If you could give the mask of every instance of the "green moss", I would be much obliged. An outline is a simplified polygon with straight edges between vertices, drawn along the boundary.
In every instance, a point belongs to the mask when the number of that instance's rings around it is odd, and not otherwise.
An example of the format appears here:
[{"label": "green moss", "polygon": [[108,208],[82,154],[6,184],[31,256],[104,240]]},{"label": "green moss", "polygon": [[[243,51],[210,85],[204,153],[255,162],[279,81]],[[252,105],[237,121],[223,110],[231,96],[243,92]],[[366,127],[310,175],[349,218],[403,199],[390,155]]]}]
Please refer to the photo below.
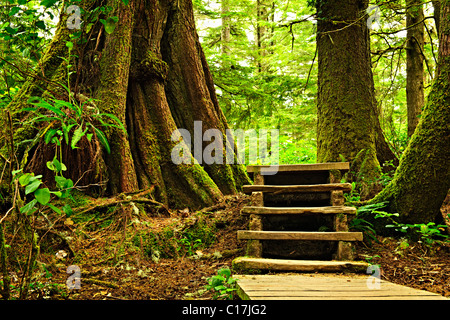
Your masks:
[{"label": "green moss", "polygon": [[195,254],[196,250],[207,248],[215,243],[217,239],[215,234],[216,228],[213,222],[208,220],[208,216],[198,213],[185,222],[184,220],[172,223],[159,231],[145,231],[137,233],[132,239],[132,244],[137,247],[142,248],[143,253],[150,256],[158,251],[161,258],[176,258],[182,256]]}]

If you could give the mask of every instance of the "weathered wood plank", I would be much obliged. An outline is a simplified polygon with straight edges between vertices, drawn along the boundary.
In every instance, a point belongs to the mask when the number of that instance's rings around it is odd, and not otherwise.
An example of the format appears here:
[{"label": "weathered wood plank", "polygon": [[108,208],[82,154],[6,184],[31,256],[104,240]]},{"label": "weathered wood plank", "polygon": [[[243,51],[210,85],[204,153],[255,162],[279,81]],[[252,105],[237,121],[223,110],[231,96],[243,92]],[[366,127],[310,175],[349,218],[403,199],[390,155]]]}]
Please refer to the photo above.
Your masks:
[{"label": "weathered wood plank", "polygon": [[422,290],[415,289],[381,280],[379,289],[374,288],[367,285],[368,276],[354,275],[332,276],[322,275],[289,275],[279,274],[277,275],[236,275],[239,296],[243,299],[297,300],[306,299],[312,299],[325,300],[329,299],[338,300],[382,300],[387,299],[391,300],[418,299],[439,299],[449,300],[437,294]]},{"label": "weathered wood plank", "polygon": [[[277,165],[277,171],[280,172],[317,171],[339,170],[348,171],[349,169],[349,162],[338,162],[334,163],[326,163],[306,164],[284,165]],[[251,165],[247,167],[247,172],[252,173],[259,172],[264,173],[265,171],[270,172],[274,171],[274,166],[264,165]]]},{"label": "weathered wood plank", "polygon": [[238,240],[308,240],[331,241],[363,241],[363,234],[360,232],[314,232],[292,231],[259,231],[239,230],[237,233]]},{"label": "weathered wood plank", "polygon": [[253,269],[279,271],[313,272],[341,272],[345,271],[362,272],[366,272],[368,265],[366,262],[350,261],[329,261],[307,260],[296,260],[274,259],[261,258],[239,257],[233,260],[233,267],[238,270],[248,270]]},{"label": "weathered wood plank", "polygon": [[266,207],[250,206],[246,206],[241,210],[241,214],[257,214],[264,215],[293,214],[293,215],[298,214],[338,214],[342,213],[348,215],[356,215],[357,209],[353,207],[341,206],[314,207]]},{"label": "weathered wood plank", "polygon": [[276,194],[289,193],[299,193],[322,192],[330,192],[334,190],[341,190],[345,192],[349,192],[352,188],[351,184],[347,183],[332,183],[328,184],[304,185],[288,185],[284,186],[274,185],[243,185],[243,192],[247,194],[254,192],[272,193]]}]

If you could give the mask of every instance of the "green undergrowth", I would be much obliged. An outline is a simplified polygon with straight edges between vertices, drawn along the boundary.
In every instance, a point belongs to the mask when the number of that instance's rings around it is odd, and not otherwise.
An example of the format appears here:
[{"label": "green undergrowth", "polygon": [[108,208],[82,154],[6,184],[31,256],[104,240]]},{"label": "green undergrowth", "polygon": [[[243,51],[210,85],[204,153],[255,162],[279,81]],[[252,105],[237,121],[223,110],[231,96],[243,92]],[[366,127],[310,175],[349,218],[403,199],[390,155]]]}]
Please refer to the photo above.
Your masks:
[{"label": "green undergrowth", "polygon": [[204,214],[198,213],[183,222],[175,221],[160,230],[150,229],[137,232],[132,239],[132,244],[141,249],[143,253],[151,257],[156,263],[159,258],[176,258],[184,256],[191,256],[195,254],[197,250],[205,249],[215,243],[217,230],[216,223]]}]

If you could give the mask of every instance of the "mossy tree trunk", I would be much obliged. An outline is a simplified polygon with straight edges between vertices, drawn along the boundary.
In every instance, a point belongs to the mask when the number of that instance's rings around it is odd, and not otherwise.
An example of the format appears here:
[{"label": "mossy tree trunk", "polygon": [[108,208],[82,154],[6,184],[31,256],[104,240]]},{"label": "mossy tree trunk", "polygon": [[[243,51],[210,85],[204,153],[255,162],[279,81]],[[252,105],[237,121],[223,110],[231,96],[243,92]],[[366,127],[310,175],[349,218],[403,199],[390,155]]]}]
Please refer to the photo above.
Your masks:
[{"label": "mossy tree trunk", "polygon": [[361,182],[361,195],[365,198],[374,194],[378,188],[374,182],[379,176],[380,172],[377,154],[377,143],[385,143],[380,136],[380,127],[377,116],[369,47],[369,36],[365,18],[368,1],[362,0],[348,0],[344,1],[330,0],[316,0],[316,6],[318,19],[317,28],[318,66],[318,143],[317,157],[319,162],[341,161],[341,155],[348,161],[353,162],[352,171],[356,173],[355,179]]},{"label": "mossy tree trunk", "polygon": [[[132,0],[125,6],[121,0],[110,0],[106,2],[113,10],[109,15],[119,17],[113,33],[107,34],[102,24],[97,21],[87,42],[75,45],[73,50],[79,56],[74,63],[77,68],[77,74],[71,76],[71,87],[79,89],[76,94],[97,99],[96,103],[101,112],[113,114],[119,118],[125,126],[127,132],[111,126],[104,130],[111,148],[111,153],[102,152],[101,159],[85,157],[81,162],[104,161],[106,166],[97,166],[96,170],[106,171],[109,193],[131,192],[154,187],[154,198],[172,206],[196,208],[212,204],[220,199],[223,194],[232,194],[238,192],[242,185],[249,182],[244,166],[227,164],[224,145],[223,164],[200,164],[191,157],[191,163],[175,165],[171,157],[173,147],[182,143],[181,138],[173,142],[173,132],[180,128],[188,129],[193,137],[194,121],[202,121],[202,133],[209,129],[219,129],[224,135],[228,125],[218,105],[212,78],[195,29],[193,12],[191,0],[168,1],[146,0]],[[66,28],[67,15],[62,13],[55,38],[45,54],[42,62],[50,80],[63,83],[67,76],[64,72],[65,66],[57,56],[67,56],[65,44],[72,32]],[[44,96],[49,92],[59,92],[58,98],[68,99],[58,85],[47,81],[31,78],[9,107],[16,123],[15,133],[26,114],[16,112],[24,107],[30,95]],[[36,158],[37,153],[45,153],[45,149],[38,146],[31,149],[29,157],[23,151],[17,150],[19,157],[41,159],[45,169],[45,161],[51,160],[54,154]],[[21,135],[14,134],[16,141],[33,138],[38,130],[33,125],[20,129]],[[102,4],[82,1],[78,4],[87,12]],[[83,184],[96,183],[100,174],[92,174],[92,180],[83,180]],[[69,158],[79,151],[66,148]],[[81,177],[73,176],[74,181]]]},{"label": "mossy tree trunk", "polygon": [[387,187],[370,202],[374,203],[384,201],[389,201],[389,211],[400,213],[400,219],[406,223],[427,223],[435,219],[450,187],[450,1],[441,1],[439,56],[436,76],[421,117],[414,133],[406,149],[403,154],[393,179]]}]

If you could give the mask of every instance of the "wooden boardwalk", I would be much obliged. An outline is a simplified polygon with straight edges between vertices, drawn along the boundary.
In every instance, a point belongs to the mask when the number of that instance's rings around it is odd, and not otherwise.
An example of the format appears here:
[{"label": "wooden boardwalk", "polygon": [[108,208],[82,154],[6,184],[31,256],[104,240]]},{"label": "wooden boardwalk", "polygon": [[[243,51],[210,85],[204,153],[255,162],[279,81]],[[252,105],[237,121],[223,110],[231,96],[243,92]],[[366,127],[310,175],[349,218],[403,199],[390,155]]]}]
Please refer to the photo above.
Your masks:
[{"label": "wooden boardwalk", "polygon": [[276,274],[274,275],[235,275],[234,278],[238,279],[238,294],[241,299],[246,300],[442,300],[449,300],[442,296],[426,291],[414,289],[379,279],[379,288],[376,287],[375,278],[369,276],[350,274],[346,275],[334,274],[329,275],[321,274]]}]

